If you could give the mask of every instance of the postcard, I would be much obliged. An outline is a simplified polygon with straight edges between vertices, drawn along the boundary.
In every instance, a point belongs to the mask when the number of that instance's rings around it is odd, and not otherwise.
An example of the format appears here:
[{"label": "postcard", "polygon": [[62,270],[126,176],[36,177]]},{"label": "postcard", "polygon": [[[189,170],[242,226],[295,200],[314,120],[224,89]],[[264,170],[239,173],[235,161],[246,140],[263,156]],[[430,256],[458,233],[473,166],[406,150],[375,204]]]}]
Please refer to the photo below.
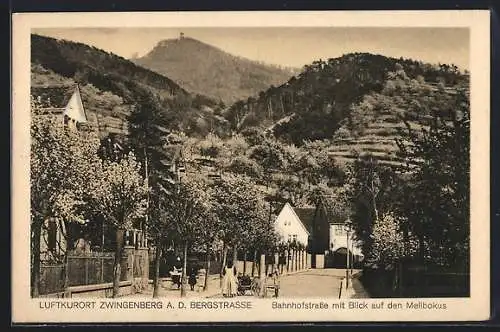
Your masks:
[{"label": "postcard", "polygon": [[490,318],[489,156],[490,44],[489,11],[448,11],[199,12],[13,13],[12,204],[12,323],[90,323],[323,322],[478,321]]}]

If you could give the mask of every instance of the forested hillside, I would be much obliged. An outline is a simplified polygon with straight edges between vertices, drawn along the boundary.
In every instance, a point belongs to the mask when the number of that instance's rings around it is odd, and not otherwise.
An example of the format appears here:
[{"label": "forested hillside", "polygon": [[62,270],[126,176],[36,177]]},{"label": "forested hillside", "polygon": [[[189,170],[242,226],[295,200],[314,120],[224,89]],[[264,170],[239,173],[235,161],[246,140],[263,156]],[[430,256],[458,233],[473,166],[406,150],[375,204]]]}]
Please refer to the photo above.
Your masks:
[{"label": "forested hillside", "polygon": [[170,39],[159,42],[154,49],[144,56],[133,61],[140,65],[155,71],[170,78],[189,91],[209,96],[228,105],[238,100],[254,95],[272,85],[279,85],[288,80],[294,71],[275,66],[267,65],[232,55],[217,48],[186,36],[179,39]]},{"label": "forested hillside", "polygon": [[118,126],[126,128],[128,124],[122,123],[143,98],[152,98],[158,101],[154,103],[164,118],[164,122],[172,129],[181,130],[193,135],[205,135],[214,128],[221,135],[225,135],[227,131],[225,126],[226,120],[216,114],[218,106],[216,102],[211,99],[201,95],[192,95],[168,78],[139,66],[121,57],[84,44],[50,38],[36,35],[32,35],[31,41],[32,81],[33,85],[51,86],[56,85],[71,85],[78,83],[81,88],[88,107],[104,117],[102,126]]},{"label": "forested hillside", "polygon": [[388,73],[403,70],[409,79],[450,88],[467,81],[467,77],[461,74],[457,67],[445,65],[435,66],[411,60],[389,58],[384,56],[361,53],[354,53],[331,59],[325,61],[319,60],[305,67],[303,72],[293,77],[281,86],[273,87],[259,93],[256,98],[252,97],[237,102],[230,107],[225,116],[235,129],[241,130],[253,126],[269,129],[275,136],[288,142],[300,145],[306,140],[330,139],[341,126],[343,122],[351,117],[352,106],[362,101],[365,95],[382,91],[389,78]]}]

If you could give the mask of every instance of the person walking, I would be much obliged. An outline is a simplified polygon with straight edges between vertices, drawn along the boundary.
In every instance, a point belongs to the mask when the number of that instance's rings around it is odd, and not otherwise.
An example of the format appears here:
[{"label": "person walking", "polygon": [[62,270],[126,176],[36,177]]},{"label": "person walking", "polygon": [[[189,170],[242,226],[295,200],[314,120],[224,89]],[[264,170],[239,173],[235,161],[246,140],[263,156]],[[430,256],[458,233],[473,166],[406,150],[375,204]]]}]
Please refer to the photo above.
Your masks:
[{"label": "person walking", "polygon": [[197,282],[197,270],[195,267],[191,267],[189,275],[188,283],[189,283],[191,291],[194,291],[194,288]]},{"label": "person walking", "polygon": [[233,297],[237,295],[237,288],[236,269],[233,263],[229,261],[225,268],[223,274],[222,293],[224,297]]}]

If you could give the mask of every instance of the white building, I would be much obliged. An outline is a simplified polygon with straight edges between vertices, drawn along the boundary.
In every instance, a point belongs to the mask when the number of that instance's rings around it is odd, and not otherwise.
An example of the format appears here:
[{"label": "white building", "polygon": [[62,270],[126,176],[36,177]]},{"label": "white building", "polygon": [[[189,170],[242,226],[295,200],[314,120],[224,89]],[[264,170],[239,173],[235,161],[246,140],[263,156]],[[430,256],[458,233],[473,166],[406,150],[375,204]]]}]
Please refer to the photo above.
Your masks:
[{"label": "white building", "polygon": [[308,244],[308,240],[310,233],[304,225],[290,204],[286,203],[280,212],[275,221],[275,229],[281,237],[282,241],[291,241],[295,240],[305,246],[309,245]]},{"label": "white building", "polygon": [[355,239],[354,235],[354,231],[351,229],[348,237],[348,229],[344,223],[331,223],[330,226],[330,237],[329,235],[330,243],[330,251],[335,252],[342,251],[343,253],[347,252],[347,248],[349,245],[349,251],[355,256],[362,258],[363,256],[360,242]]}]

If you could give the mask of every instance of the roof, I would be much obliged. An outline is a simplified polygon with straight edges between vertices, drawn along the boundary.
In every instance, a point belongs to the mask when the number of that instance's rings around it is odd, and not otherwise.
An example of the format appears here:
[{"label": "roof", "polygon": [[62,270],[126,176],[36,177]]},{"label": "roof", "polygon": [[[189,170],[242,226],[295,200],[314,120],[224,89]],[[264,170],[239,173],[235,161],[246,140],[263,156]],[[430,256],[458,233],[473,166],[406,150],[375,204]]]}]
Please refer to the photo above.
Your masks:
[{"label": "roof", "polygon": [[31,94],[34,98],[39,100],[43,108],[57,108],[64,109],[68,103],[75,90],[75,86],[73,85],[70,86],[67,85],[63,86],[39,86],[31,87]]},{"label": "roof", "polygon": [[56,114],[62,112],[69,117],[78,121],[79,122],[86,122],[88,118],[87,117],[85,108],[82,102],[82,97],[79,90],[78,85],[58,85],[54,86],[31,86],[31,94],[39,103],[44,113],[49,113]]},{"label": "roof", "polygon": [[323,206],[325,212],[327,216],[329,224],[330,223],[343,223],[350,217],[350,213],[348,208],[342,209],[335,209],[331,207]]},{"label": "roof", "polygon": [[285,203],[285,204],[281,210],[280,213],[280,215],[285,208],[286,208],[290,209],[295,216],[296,216],[299,221],[299,222],[304,229],[308,234],[308,235],[311,234],[311,229],[307,227],[307,225],[303,222],[302,218],[298,215],[296,211],[289,203]]},{"label": "roof", "polygon": [[[321,206],[323,213],[317,212],[316,218],[326,216],[326,221],[331,224],[336,223],[343,223],[349,218],[349,214],[348,209],[340,210],[327,207],[323,205]],[[305,207],[301,208],[293,208],[303,223],[306,228],[311,232],[314,217],[316,208],[314,207]]]},{"label": "roof", "polygon": [[315,208],[293,208],[296,214],[299,218],[304,226],[308,231],[310,233],[312,233],[312,229],[315,210]]}]

